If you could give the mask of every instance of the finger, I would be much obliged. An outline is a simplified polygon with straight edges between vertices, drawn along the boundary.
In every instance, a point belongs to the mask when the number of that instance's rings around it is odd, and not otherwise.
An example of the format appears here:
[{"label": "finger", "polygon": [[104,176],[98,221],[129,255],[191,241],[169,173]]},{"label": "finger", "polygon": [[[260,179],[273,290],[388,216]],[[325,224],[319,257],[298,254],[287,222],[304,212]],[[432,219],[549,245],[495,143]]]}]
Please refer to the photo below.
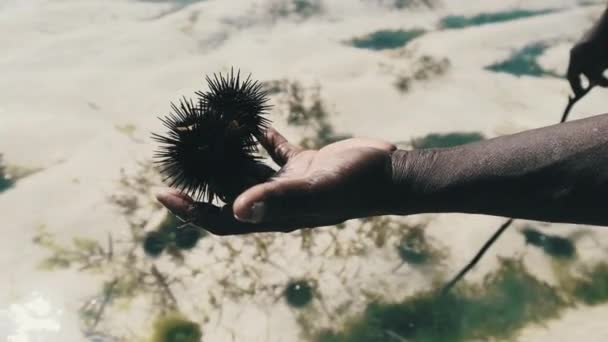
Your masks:
[{"label": "finger", "polygon": [[581,77],[582,72],[581,61],[581,50],[582,48],[580,44],[576,44],[570,51],[570,56],[569,63],[567,71],[567,78],[573,92],[575,96],[580,96],[584,91],[582,84]]},{"label": "finger", "polygon": [[575,71],[573,67],[570,67],[568,70],[567,77],[568,81],[573,92],[575,96],[578,96],[583,93],[583,89],[581,80],[579,72]]},{"label": "finger", "polygon": [[310,216],[314,214],[315,205],[319,205],[315,198],[310,182],[303,179],[290,179],[284,180],[278,179],[273,181],[257,185],[247,190],[236,199],[233,207],[235,218],[241,222],[260,223],[262,222],[266,223],[284,221],[288,218],[298,219],[306,216]]},{"label": "finger", "polygon": [[191,211],[194,204],[194,200],[190,197],[183,193],[175,189],[170,188],[163,190],[156,194],[157,200],[168,209],[172,213],[183,221],[187,221]]},{"label": "finger", "polygon": [[261,231],[260,227],[247,223],[240,222],[235,219],[230,206],[218,207],[211,204],[200,202],[196,202],[188,196],[174,189],[161,191],[156,198],[170,211],[181,219],[217,235],[229,235],[251,233]]},{"label": "finger", "polygon": [[279,166],[283,166],[288,160],[303,150],[299,147],[294,145],[288,142],[288,140],[284,137],[277,131],[274,128],[270,127],[263,134],[259,139],[260,142],[272,158]]},{"label": "finger", "polygon": [[211,188],[212,191],[223,194],[222,201],[232,203],[236,197],[247,189],[253,186],[267,181],[272,177],[276,175],[277,171],[270,167],[262,163],[256,163],[249,168],[241,170],[242,171],[237,178],[224,181],[220,191],[220,189]]}]

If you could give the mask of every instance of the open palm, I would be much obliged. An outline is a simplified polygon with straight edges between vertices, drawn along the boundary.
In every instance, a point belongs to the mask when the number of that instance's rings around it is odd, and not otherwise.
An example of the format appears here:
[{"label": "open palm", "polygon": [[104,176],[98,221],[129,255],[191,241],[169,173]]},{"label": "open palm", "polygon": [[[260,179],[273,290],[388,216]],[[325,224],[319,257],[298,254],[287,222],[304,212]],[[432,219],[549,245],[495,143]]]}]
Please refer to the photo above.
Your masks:
[{"label": "open palm", "polygon": [[383,214],[391,189],[391,154],[395,149],[394,145],[382,141],[367,139],[348,139],[328,145],[318,150],[304,150],[290,143],[274,129],[270,128],[259,140],[273,159],[281,168],[270,180],[247,189],[237,197],[232,206],[217,207],[206,203],[195,202],[189,197],[174,190],[169,190],[158,195],[159,200],[177,215],[213,233],[223,235],[267,231],[289,231],[300,228],[333,225],[352,218]]}]

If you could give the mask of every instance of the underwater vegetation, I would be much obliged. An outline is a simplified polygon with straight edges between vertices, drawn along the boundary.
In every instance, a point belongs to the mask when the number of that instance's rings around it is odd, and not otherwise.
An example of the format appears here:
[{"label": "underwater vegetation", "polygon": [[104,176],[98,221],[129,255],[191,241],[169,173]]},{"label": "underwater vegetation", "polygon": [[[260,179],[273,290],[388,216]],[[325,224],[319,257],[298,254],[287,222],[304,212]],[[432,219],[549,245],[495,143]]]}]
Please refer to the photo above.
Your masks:
[{"label": "underwater vegetation", "polygon": [[289,282],[284,292],[284,296],[286,301],[289,306],[296,308],[301,308],[306,306],[311,303],[314,297],[314,290],[313,286],[309,281],[305,280],[295,280],[290,282]]},{"label": "underwater vegetation", "polygon": [[317,342],[425,341],[423,342],[486,340],[492,338],[509,338],[514,336],[518,330],[529,322],[536,322],[557,316],[559,308],[565,305],[555,289],[531,276],[518,261],[503,261],[501,267],[497,273],[487,277],[481,286],[467,286],[442,296],[433,291],[421,293],[397,303],[389,303],[375,302],[368,304],[362,316],[347,324],[342,332],[324,331],[317,336]]},{"label": "underwater vegetation", "polygon": [[357,48],[376,50],[394,49],[402,47],[406,45],[411,41],[425,33],[425,31],[421,29],[414,29],[412,30],[380,30],[363,37],[355,38],[348,42],[351,45]]},{"label": "underwater vegetation", "polygon": [[189,320],[178,314],[171,314],[160,318],[154,323],[152,342],[200,342],[202,337],[201,329],[199,325]]},{"label": "underwater vegetation", "polygon": [[576,248],[573,242],[566,238],[554,235],[546,234],[529,226],[521,231],[524,236],[526,243],[541,248],[548,255],[558,258],[570,259],[576,256]]},{"label": "underwater vegetation", "polygon": [[50,251],[51,255],[43,260],[39,265],[41,269],[46,270],[65,269],[77,264],[81,270],[88,269],[98,269],[107,262],[108,256],[108,248],[95,240],[79,237],[74,237],[69,245],[64,245],[59,243],[53,234],[49,233],[44,226],[39,226],[36,235],[32,238],[33,243]]},{"label": "underwater vegetation", "polygon": [[424,228],[415,226],[406,230],[398,244],[396,246],[396,250],[403,263],[407,263],[411,265],[422,265],[434,262],[437,262],[444,257],[443,253],[434,246],[428,241],[424,232]]},{"label": "underwater vegetation", "polygon": [[413,63],[413,71],[399,75],[394,85],[401,93],[405,93],[410,90],[415,82],[428,81],[443,75],[451,68],[451,61],[447,58],[438,58],[428,55],[424,55]]},{"label": "underwater vegetation", "polygon": [[5,190],[13,186],[14,185],[14,181],[10,178],[6,169],[6,167],[3,163],[2,156],[2,154],[0,154],[0,193]]},{"label": "underwater vegetation", "polygon": [[541,42],[528,45],[514,52],[510,57],[503,61],[485,67],[486,70],[502,73],[507,73],[516,76],[529,76],[534,77],[553,76],[560,77],[552,72],[544,70],[538,63],[537,60],[545,51],[548,47],[547,45]]},{"label": "underwater vegetation", "polygon": [[412,139],[411,142],[412,147],[416,149],[431,148],[441,148],[450,147],[467,144],[485,139],[484,135],[478,132],[453,132],[444,134],[436,133],[431,133],[422,137]]},{"label": "underwater vegetation", "polygon": [[311,89],[307,89],[296,81],[292,82],[285,80],[264,82],[263,89],[267,94],[278,95],[286,116],[286,121],[288,125],[301,129],[303,137],[298,144],[305,148],[315,149],[340,140],[351,138],[351,136],[347,134],[338,133],[331,122],[330,117],[331,115],[327,105],[321,96],[321,89],[319,85],[315,86]]},{"label": "underwater vegetation", "polygon": [[153,257],[159,256],[165,249],[188,250],[194,248],[200,239],[207,235],[206,231],[191,225],[184,225],[174,214],[168,213],[166,217],[156,230],[147,233],[143,241],[143,248],[146,254]]},{"label": "underwater vegetation", "polygon": [[440,1],[438,0],[365,0],[367,1],[381,6],[386,8],[399,10],[409,8],[421,7],[432,8],[436,7]]},{"label": "underwater vegetation", "polygon": [[594,305],[604,303],[608,300],[608,264],[604,263],[600,263],[589,268],[586,268],[583,272],[582,279],[577,282],[573,290],[573,296],[577,299],[588,305]]},{"label": "underwater vegetation", "polygon": [[424,6],[430,8],[432,8],[436,6],[438,1],[436,0],[392,0],[389,5],[393,7],[393,8],[400,9],[406,8],[414,6]]},{"label": "underwater vegetation", "polygon": [[557,11],[553,9],[531,10],[517,9],[491,13],[481,13],[470,17],[464,16],[454,15],[443,17],[440,22],[440,27],[446,29],[459,29],[473,26],[477,26],[508,21],[548,14]]},{"label": "underwater vegetation", "polygon": [[270,2],[268,10],[272,18],[283,18],[294,15],[302,19],[306,19],[322,13],[324,9],[321,0],[275,0]]}]

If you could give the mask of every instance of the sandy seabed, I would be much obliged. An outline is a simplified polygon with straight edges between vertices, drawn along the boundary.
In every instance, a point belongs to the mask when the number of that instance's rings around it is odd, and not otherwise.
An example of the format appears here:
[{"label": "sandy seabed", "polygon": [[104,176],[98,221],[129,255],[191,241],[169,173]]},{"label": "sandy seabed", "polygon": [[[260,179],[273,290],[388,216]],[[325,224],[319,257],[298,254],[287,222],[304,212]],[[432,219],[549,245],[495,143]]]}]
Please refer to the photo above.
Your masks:
[{"label": "sandy seabed", "polygon": [[[298,341],[306,338],[306,329],[339,326],[344,319],[359,312],[372,297],[395,301],[446,279],[468,261],[504,218],[451,214],[392,219],[384,244],[376,242],[370,223],[349,222],[345,228],[321,228],[317,232],[235,238],[205,237],[194,251],[181,256],[146,257],[134,241],[161,223],[165,213],[153,199],[154,188],[162,184],[149,165],[154,146],[149,133],[163,130],[157,117],[169,111],[169,102],[204,88],[203,75],[237,68],[261,81],[288,80],[309,89],[317,86],[336,132],[406,143],[427,133],[476,132],[492,137],[557,123],[570,90],[564,78],[518,76],[486,70],[487,66],[509,58],[512,52],[539,41],[549,46],[537,60],[543,69],[559,75],[566,70],[569,48],[606,6],[561,0],[515,1],[444,1],[431,9],[423,6],[396,10],[375,1],[324,0],[322,11],[308,16],[276,11],[281,1],[211,0],[178,5],[163,1],[89,0],[0,0],[0,154],[18,182],[0,195],[0,214],[3,237],[0,241],[0,335],[10,341],[146,341],[153,321],[165,311],[179,311],[202,326],[205,341]],[[605,258],[608,235],[602,228],[518,222],[496,245],[466,280],[476,283],[498,266],[498,257],[521,257],[531,273],[550,284],[556,281],[549,257],[525,244],[519,229],[531,223],[548,232],[569,237],[574,231],[587,232],[591,238],[577,239],[578,262],[592,262]],[[603,322],[608,305],[570,308],[558,318],[524,327],[515,339],[525,341],[607,341],[608,328]],[[404,227],[424,226],[426,235],[444,256],[439,264],[423,268],[403,265],[393,249]],[[471,15],[513,9],[560,9],[533,17],[461,29],[440,29],[437,24],[444,15]],[[374,50],[355,48],[348,41],[384,29],[422,29],[427,32],[399,49]],[[289,279],[312,279],[315,290],[313,304],[305,310],[290,308],[281,297]],[[450,61],[446,72],[411,82],[404,93],[395,87],[400,75],[413,75],[422,56]],[[577,104],[572,116],[580,118],[606,112],[606,94],[598,89]],[[272,97],[274,125],[296,143],[308,131],[287,125],[281,94]]]}]

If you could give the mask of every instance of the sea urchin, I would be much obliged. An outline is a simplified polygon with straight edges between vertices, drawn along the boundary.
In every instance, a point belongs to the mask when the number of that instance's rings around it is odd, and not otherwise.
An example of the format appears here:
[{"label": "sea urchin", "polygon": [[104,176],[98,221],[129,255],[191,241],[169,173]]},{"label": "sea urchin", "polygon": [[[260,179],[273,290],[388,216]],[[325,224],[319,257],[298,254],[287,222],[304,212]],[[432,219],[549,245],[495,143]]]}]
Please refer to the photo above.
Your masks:
[{"label": "sea urchin", "polygon": [[270,122],[264,116],[269,108],[267,96],[258,82],[250,79],[241,80],[240,73],[232,71],[225,76],[221,74],[206,78],[210,90],[195,92],[198,97],[197,102],[184,98],[177,104],[172,104],[172,113],[160,119],[169,130],[166,136],[153,134],[153,138],[163,145],[155,154],[163,174],[172,186],[190,193],[198,200],[212,201],[216,196],[228,203],[232,202],[236,196],[246,188],[262,181],[270,175],[268,167],[263,166],[257,153],[258,149],[257,139]]}]

